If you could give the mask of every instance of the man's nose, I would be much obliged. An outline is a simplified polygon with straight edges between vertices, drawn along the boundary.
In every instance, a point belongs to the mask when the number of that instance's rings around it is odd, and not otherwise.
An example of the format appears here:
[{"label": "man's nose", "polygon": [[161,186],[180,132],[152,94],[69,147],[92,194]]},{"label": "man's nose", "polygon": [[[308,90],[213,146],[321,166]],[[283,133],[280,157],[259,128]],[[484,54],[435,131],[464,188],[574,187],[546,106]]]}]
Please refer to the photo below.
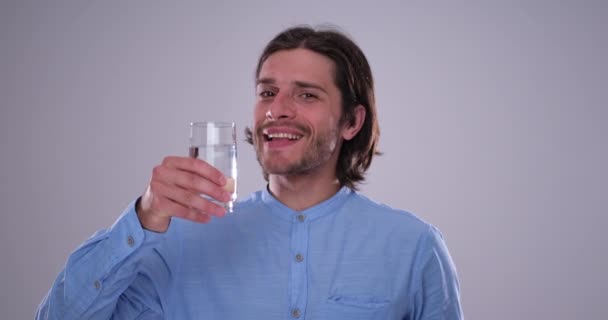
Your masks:
[{"label": "man's nose", "polygon": [[296,107],[291,95],[288,94],[278,93],[275,98],[269,106],[266,116],[267,120],[292,119],[296,114]]}]

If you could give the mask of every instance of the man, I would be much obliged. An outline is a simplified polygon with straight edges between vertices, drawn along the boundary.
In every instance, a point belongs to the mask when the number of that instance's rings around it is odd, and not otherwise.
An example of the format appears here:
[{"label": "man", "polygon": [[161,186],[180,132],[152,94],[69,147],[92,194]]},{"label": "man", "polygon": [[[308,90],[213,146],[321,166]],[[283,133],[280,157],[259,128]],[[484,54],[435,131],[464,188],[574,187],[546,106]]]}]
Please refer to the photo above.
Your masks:
[{"label": "man", "polygon": [[225,215],[224,209],[199,196],[203,193],[221,201],[229,201],[229,194],[222,190],[227,181],[217,170],[201,160],[181,157],[168,157],[154,169],[149,185],[142,197],[128,208],[112,227],[95,235],[74,252],[38,310],[38,319],[397,319],[462,319],[457,278],[453,263],[437,229],[412,215],[371,201],[355,191],[374,155],[379,135],[374,99],[372,74],[364,53],[350,40],[336,31],[316,31],[304,26],[283,31],[269,43],[260,58],[256,72],[257,99],[252,130],[246,130],[248,139],[254,146],[268,186],[235,205],[234,214]]}]

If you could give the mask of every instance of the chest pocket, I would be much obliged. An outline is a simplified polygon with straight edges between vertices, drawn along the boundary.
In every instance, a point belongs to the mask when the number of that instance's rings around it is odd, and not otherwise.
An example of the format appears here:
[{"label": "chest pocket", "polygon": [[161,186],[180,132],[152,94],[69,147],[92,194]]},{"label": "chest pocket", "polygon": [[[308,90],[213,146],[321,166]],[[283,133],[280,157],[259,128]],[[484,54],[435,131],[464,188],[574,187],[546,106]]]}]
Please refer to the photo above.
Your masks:
[{"label": "chest pocket", "polygon": [[387,319],[390,309],[390,300],[380,297],[368,295],[335,295],[328,298],[322,306],[320,312],[322,316],[321,319],[329,319],[336,320],[340,319],[359,320],[382,320]]}]

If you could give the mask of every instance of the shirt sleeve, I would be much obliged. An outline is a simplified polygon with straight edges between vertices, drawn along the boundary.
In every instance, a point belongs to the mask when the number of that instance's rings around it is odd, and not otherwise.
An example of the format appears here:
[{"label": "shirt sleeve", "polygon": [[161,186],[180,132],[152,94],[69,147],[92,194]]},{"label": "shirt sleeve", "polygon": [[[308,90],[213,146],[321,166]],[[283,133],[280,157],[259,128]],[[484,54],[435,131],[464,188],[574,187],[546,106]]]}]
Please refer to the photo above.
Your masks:
[{"label": "shirt sleeve", "polygon": [[60,272],[51,289],[38,308],[36,319],[133,319],[145,315],[146,319],[160,319],[162,315],[162,298],[159,294],[168,283],[171,272],[170,267],[166,260],[165,234],[151,232],[143,229],[135,211],[135,202],[132,202],[110,229],[99,231],[84,243],[71,254],[64,269]]},{"label": "shirt sleeve", "polygon": [[416,265],[414,279],[416,279],[415,292],[413,296],[411,317],[407,319],[424,320],[459,320],[463,319],[463,315],[460,300],[460,292],[456,269],[440,232],[434,226],[429,226],[428,230],[422,237],[419,244],[418,260],[418,264]]}]

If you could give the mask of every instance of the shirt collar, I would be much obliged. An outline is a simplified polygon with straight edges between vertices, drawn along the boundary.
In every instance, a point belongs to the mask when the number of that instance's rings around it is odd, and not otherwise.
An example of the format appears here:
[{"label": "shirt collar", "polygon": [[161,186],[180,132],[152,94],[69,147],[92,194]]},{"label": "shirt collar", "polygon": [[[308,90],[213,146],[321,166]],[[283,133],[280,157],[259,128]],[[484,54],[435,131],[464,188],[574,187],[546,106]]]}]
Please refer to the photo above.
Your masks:
[{"label": "shirt collar", "polygon": [[338,192],[328,199],[302,211],[293,210],[282,203],[271,194],[267,186],[262,192],[262,199],[263,203],[270,207],[272,213],[286,220],[293,221],[298,215],[302,215],[306,216],[306,220],[310,221],[325,215],[327,215],[337,211],[353,192],[351,189],[345,186],[341,188]]}]

